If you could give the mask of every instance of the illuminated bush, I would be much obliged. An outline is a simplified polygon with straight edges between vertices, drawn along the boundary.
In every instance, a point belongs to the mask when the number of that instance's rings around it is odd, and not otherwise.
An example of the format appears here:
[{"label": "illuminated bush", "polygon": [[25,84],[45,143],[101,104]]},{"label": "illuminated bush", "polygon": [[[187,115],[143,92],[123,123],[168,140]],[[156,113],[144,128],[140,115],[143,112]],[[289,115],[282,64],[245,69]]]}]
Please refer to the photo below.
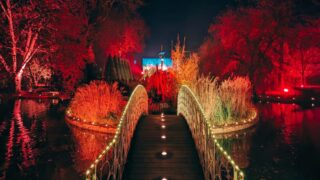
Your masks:
[{"label": "illuminated bush", "polygon": [[239,77],[231,78],[227,79],[222,82],[220,86],[218,84],[218,78],[213,78],[201,76],[197,80],[196,82],[191,85],[192,88],[199,100],[204,109],[206,117],[211,120],[214,124],[219,125],[232,122],[238,121],[243,118],[250,116],[250,110],[252,109],[251,96],[251,84],[248,78]]},{"label": "illuminated bush", "polygon": [[247,78],[241,77],[234,77],[236,78],[231,78],[224,80],[221,84],[219,88],[219,94],[221,99],[222,107],[223,105],[224,117],[222,117],[228,121],[234,121],[240,118],[244,118],[249,116],[250,110],[252,108],[251,97],[251,84],[250,80],[246,77]]},{"label": "illuminated bush", "polygon": [[114,120],[118,119],[119,115],[120,115],[123,103],[122,96],[118,88],[117,83],[110,85],[103,81],[93,81],[89,84],[78,88],[73,99],[72,100],[70,105],[70,109],[72,113],[72,115],[83,120],[100,124],[104,124],[106,123],[111,124],[116,122]]},{"label": "illuminated bush", "polygon": [[171,101],[175,101],[175,99],[177,95],[177,84],[175,76],[170,72],[164,71],[156,71],[152,76],[146,79],[146,88],[151,97],[157,96],[161,97],[161,101],[164,102],[168,100]]}]

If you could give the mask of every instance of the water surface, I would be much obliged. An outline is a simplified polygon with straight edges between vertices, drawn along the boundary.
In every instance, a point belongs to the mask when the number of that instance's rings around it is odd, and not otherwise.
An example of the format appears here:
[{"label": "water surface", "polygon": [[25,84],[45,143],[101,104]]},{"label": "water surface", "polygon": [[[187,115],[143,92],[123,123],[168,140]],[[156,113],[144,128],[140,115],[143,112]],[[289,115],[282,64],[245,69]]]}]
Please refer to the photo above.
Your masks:
[{"label": "water surface", "polygon": [[110,137],[103,134],[95,133],[87,131],[68,125],[64,118],[64,113],[65,107],[57,102],[49,100],[19,100],[0,105],[0,174],[0,179],[80,179],[86,169],[98,155],[105,145]]},{"label": "water surface", "polygon": [[320,108],[303,108],[294,104],[258,104],[259,114],[259,123],[253,128],[233,135],[233,136],[220,141],[223,145],[232,155],[239,166],[244,170],[247,179],[286,179],[290,180],[299,179],[320,179]]}]

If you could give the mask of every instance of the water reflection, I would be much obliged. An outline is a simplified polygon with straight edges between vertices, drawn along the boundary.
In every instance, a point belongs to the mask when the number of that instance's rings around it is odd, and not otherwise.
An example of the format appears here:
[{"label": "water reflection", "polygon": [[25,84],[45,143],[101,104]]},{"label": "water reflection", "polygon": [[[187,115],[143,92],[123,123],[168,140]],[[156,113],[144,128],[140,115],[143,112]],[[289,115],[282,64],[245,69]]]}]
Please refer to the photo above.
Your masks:
[{"label": "water reflection", "polygon": [[[74,140],[76,144],[76,151],[74,154],[74,161],[75,159],[74,165],[75,169],[80,173],[83,173],[99,155],[101,152],[105,147],[106,143],[112,139],[112,137],[110,134],[109,136],[101,133],[94,133],[90,131],[84,130],[70,125],[70,129],[71,129]],[[101,143],[101,142],[105,142],[105,143]]]},{"label": "water reflection", "polygon": [[228,151],[233,158],[234,160],[241,169],[247,168],[249,165],[249,159],[248,155],[250,151],[251,145],[251,139],[257,127],[253,127],[244,131],[243,131],[232,133],[225,135],[221,136],[217,136],[219,141],[224,148]]},{"label": "water reflection", "polygon": [[219,141],[229,153],[231,153],[236,162],[245,172],[248,179],[319,179],[320,165],[320,120],[318,116],[320,113],[320,108],[304,109],[297,105],[293,104],[273,104],[262,104],[258,105],[259,111],[260,121],[254,128],[225,137],[220,137]]},{"label": "water reflection", "polygon": [[13,102],[4,103],[0,105],[0,155],[0,179],[45,179],[49,177],[55,179],[78,179],[82,174],[84,169],[88,167],[91,162],[96,158],[98,154],[107,142],[105,135],[88,132],[68,126],[64,119],[64,106],[48,100],[34,101],[36,100],[17,100]]}]

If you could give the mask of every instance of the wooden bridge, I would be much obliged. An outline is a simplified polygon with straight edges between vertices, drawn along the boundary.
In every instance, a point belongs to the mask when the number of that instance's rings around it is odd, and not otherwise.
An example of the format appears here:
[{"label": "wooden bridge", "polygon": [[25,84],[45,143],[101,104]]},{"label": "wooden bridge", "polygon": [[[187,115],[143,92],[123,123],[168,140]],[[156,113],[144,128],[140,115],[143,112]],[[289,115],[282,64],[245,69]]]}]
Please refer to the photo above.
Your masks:
[{"label": "wooden bridge", "polygon": [[199,102],[191,90],[186,86],[182,86],[178,95],[178,105],[177,112],[178,116],[174,115],[148,115],[148,97],[146,91],[143,86],[139,85],[135,89],[131,95],[123,112],[113,140],[103,149],[101,153],[88,169],[85,175],[86,179],[134,179],[141,180],[146,179],[155,180],[200,179],[244,179],[244,175],[228,153],[225,151],[214,137],[213,126],[206,118]]}]

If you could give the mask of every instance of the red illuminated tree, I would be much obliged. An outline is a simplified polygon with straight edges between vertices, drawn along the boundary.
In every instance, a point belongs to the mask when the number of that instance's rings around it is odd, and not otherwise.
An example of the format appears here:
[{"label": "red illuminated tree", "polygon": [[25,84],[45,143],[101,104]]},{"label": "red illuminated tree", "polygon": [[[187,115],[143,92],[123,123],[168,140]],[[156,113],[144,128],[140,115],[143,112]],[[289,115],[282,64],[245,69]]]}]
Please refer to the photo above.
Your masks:
[{"label": "red illuminated tree", "polygon": [[260,1],[256,7],[243,7],[233,10],[229,10],[218,17],[215,23],[210,26],[209,30],[210,36],[203,44],[200,49],[201,61],[205,71],[213,73],[215,75],[228,75],[233,74],[248,75],[251,81],[255,86],[267,79],[265,75],[269,73],[274,67],[282,71],[283,67],[283,46],[287,37],[286,33],[288,30],[291,19],[290,3],[285,2],[276,4],[276,1]]},{"label": "red illuminated tree", "polygon": [[70,0],[63,3],[59,2],[57,4],[59,8],[55,15],[55,20],[53,26],[55,30],[53,34],[54,40],[55,38],[56,50],[53,56],[53,66],[56,71],[61,72],[62,77],[63,81],[63,85],[65,90],[74,90],[77,84],[79,83],[83,76],[83,71],[85,67],[86,61],[92,61],[92,51],[90,55],[90,47],[87,42],[88,36],[88,23],[87,8],[84,3],[80,3],[74,0]]},{"label": "red illuminated tree", "polygon": [[127,58],[134,53],[141,52],[143,48],[143,42],[146,32],[146,27],[143,21],[139,18],[129,19],[129,20],[125,17],[119,17],[117,16],[104,21],[101,28],[100,28],[98,33],[95,37],[98,46],[102,49],[104,56],[112,55],[110,56],[119,56],[122,58]]},{"label": "red illuminated tree", "polygon": [[51,17],[50,12],[56,8],[52,5],[50,0],[38,2],[39,1],[18,1],[6,0],[0,2],[1,13],[0,22],[1,20],[0,49],[0,63],[13,80],[16,92],[21,92],[21,85],[22,75],[27,65],[37,56],[50,51],[48,47],[49,41],[45,40],[45,36],[49,30]]},{"label": "red illuminated tree", "polygon": [[162,101],[164,102],[168,100],[175,101],[175,100],[177,93],[177,84],[175,76],[171,73],[167,71],[156,71],[152,76],[147,78],[146,81],[146,88],[149,93],[155,92],[154,93],[156,94],[151,94],[151,97],[158,96],[160,96]]},{"label": "red illuminated tree", "polygon": [[320,20],[312,20],[308,22],[304,22],[308,25],[301,26],[303,25],[296,26],[292,31],[291,37],[285,47],[285,54],[286,70],[289,76],[294,78],[298,78],[301,85],[306,85],[306,77],[312,76],[319,75],[320,67],[320,43],[319,45],[320,39]]}]

